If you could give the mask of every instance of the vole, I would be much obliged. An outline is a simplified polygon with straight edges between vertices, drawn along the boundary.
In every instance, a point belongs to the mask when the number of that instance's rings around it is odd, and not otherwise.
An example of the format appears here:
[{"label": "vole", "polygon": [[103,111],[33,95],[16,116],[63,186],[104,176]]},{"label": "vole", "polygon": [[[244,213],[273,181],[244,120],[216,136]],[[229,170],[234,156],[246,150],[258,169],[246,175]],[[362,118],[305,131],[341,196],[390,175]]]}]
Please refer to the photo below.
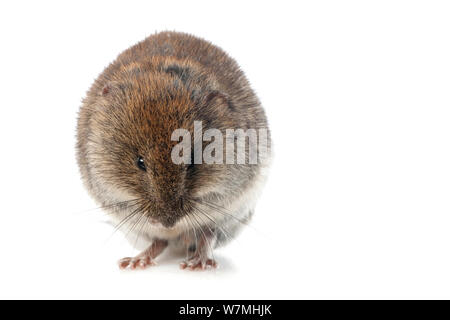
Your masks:
[{"label": "vole", "polygon": [[[190,254],[180,267],[190,269],[202,269],[218,266],[212,255],[212,250],[234,238],[253,215],[256,199],[264,182],[271,158],[269,129],[265,113],[260,102],[237,63],[221,49],[207,41],[189,34],[174,32],[161,32],[152,35],[121,53],[97,78],[87,93],[80,108],[77,127],[77,159],[84,184],[92,197],[101,205],[118,229],[134,233],[149,240],[149,247],[137,256],[124,258],[119,261],[120,268],[145,268],[154,264],[155,258],[170,245],[183,248]],[[224,133],[229,129],[255,130],[258,134],[265,131],[265,137],[258,137],[258,144],[266,147],[266,152],[258,152],[257,163],[250,163],[250,135],[245,140],[245,161],[205,163],[202,159],[202,152],[207,143],[202,135],[209,128]],[[173,161],[174,147],[180,143],[182,137],[172,138],[177,129],[184,129],[186,139],[202,148],[198,154],[198,147],[177,149],[184,162]],[[195,132],[195,122],[202,124],[201,132]],[[212,154],[223,152],[217,148]],[[231,144],[238,143],[236,136]]]}]

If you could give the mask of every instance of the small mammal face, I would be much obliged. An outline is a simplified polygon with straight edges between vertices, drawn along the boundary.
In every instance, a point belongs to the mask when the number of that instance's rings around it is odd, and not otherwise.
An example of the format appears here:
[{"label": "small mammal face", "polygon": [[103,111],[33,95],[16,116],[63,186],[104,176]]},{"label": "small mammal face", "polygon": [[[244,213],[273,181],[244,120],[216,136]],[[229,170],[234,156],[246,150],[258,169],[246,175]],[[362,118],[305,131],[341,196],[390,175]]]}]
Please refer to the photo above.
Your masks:
[{"label": "small mammal face", "polygon": [[[151,252],[161,252],[172,238],[187,244],[187,248],[195,247],[196,259],[185,265],[216,266],[208,254],[204,254],[206,244],[229,238],[239,229],[241,220],[247,220],[253,212],[255,194],[268,158],[256,164],[194,164],[194,149],[191,150],[191,163],[175,164],[172,158],[172,151],[179,141],[173,140],[172,135],[176,129],[186,129],[190,134],[191,145],[195,144],[194,122],[201,121],[204,129],[216,129],[224,132],[228,129],[267,129],[267,121],[258,100],[235,62],[220,49],[205,41],[185,34],[164,32],[152,36],[122,53],[99,77],[88,92],[80,111],[77,131],[78,137],[77,148],[78,161],[84,183],[93,197],[113,215],[119,223],[134,221],[142,222],[144,228],[139,229],[153,242]],[[134,266],[142,261],[146,263],[152,259],[151,254],[146,254],[137,260],[121,261],[121,266]],[[199,243],[198,235],[204,235]]]},{"label": "small mammal face", "polygon": [[[222,110],[228,107],[222,94],[216,91],[209,91],[204,97],[199,91],[195,97],[180,81],[180,75],[170,72],[174,68],[188,68],[172,62],[169,67],[162,67],[155,64],[124,69],[121,81],[107,82],[99,94],[95,110],[91,115],[90,126],[95,133],[90,136],[88,158],[94,183],[105,193],[111,192],[122,201],[140,199],[135,209],[148,216],[152,221],[156,221],[169,228],[192,210],[192,199],[207,191],[211,192],[221,188],[220,179],[227,174],[226,166],[217,165],[213,168],[205,165],[174,164],[171,158],[172,149],[179,142],[170,140],[173,130],[186,127],[193,135],[193,125],[195,120],[204,119],[211,125],[216,124],[221,127],[225,124],[233,125],[233,119]],[[215,119],[206,119],[210,116],[215,116],[223,114],[219,124]],[[213,176],[216,181],[212,185],[210,181]]]}]

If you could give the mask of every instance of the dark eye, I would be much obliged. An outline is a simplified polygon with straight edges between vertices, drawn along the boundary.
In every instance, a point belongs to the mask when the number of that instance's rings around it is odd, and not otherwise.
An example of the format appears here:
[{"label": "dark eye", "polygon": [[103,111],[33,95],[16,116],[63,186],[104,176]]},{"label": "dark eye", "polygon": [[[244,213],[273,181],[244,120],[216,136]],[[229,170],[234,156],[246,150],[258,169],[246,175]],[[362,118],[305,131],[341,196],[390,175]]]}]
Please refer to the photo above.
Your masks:
[{"label": "dark eye", "polygon": [[146,171],[146,168],[144,160],[140,155],[137,159],[136,163],[140,170],[141,169],[142,171]]}]

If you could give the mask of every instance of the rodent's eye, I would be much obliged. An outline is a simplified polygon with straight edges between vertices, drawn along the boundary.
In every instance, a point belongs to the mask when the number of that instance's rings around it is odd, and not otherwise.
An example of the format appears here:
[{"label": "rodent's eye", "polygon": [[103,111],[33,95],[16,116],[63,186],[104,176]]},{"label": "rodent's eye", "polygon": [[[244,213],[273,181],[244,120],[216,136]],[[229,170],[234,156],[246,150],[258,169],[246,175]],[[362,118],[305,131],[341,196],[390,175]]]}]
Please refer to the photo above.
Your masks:
[{"label": "rodent's eye", "polygon": [[139,169],[143,170],[141,171],[146,171],[146,168],[144,160],[141,156],[138,156],[136,163]]}]

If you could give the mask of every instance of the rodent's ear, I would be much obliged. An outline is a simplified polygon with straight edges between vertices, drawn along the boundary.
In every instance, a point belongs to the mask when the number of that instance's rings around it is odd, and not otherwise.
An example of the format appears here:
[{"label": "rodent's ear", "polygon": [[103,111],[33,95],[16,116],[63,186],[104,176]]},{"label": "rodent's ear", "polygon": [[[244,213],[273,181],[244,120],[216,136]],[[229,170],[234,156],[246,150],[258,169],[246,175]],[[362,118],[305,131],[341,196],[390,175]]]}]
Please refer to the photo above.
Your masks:
[{"label": "rodent's ear", "polygon": [[207,107],[215,109],[220,106],[221,110],[226,109],[232,111],[236,110],[231,100],[228,95],[219,91],[215,90],[212,90],[214,91],[210,91],[204,98],[203,101],[203,105]]},{"label": "rodent's ear", "polygon": [[106,97],[112,94],[112,92],[117,90],[120,89],[121,89],[121,87],[117,82],[113,81],[109,81],[101,89],[99,94],[104,97]]},{"label": "rodent's ear", "polygon": [[111,90],[111,85],[110,87],[109,83],[108,83],[104,85],[102,91],[102,96],[104,96],[108,95],[108,94]]},{"label": "rodent's ear", "polygon": [[107,96],[110,91],[111,91],[111,88],[108,82],[107,84],[105,84],[101,91],[101,95],[103,96]]}]

